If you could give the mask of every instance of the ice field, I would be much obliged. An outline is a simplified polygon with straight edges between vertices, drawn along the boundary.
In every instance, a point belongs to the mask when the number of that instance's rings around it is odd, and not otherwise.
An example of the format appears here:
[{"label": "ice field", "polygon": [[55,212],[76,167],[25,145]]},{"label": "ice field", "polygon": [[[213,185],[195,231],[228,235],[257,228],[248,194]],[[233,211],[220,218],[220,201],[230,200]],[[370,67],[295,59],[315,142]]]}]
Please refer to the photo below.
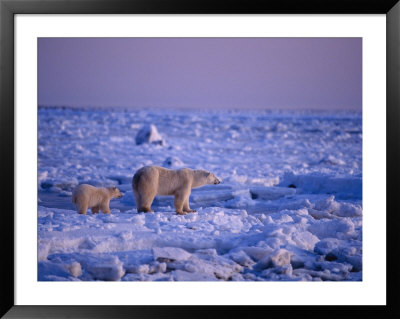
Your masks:
[{"label": "ice field", "polygon": [[[306,112],[149,110],[38,108],[38,281],[91,281],[95,280],[148,281],[213,281],[222,280],[245,281],[362,281],[362,113],[338,112]],[[156,165],[174,169],[184,167],[212,171],[222,182],[217,185],[207,185],[192,191],[189,205],[198,212],[185,215],[176,215],[172,196],[157,196],[152,206],[154,213],[137,213],[131,183],[134,172],[144,165]],[[98,186],[116,186],[124,196],[110,201],[111,214],[95,214],[79,215],[71,202],[72,188],[82,183]]]}]

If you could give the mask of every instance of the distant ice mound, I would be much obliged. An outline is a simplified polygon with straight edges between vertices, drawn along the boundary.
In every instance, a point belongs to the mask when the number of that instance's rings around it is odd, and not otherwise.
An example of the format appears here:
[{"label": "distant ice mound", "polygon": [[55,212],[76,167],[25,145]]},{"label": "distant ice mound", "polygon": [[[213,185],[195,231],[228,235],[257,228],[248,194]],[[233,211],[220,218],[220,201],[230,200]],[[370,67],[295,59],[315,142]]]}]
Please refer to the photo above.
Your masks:
[{"label": "distant ice mound", "polygon": [[165,141],[159,133],[156,127],[152,124],[145,124],[139,131],[136,136],[136,144],[139,145],[146,143],[154,144],[159,145],[165,145]]},{"label": "distant ice mound", "polygon": [[289,172],[284,174],[283,179],[277,186],[284,187],[291,187],[301,189],[302,193],[317,194],[334,194],[336,198],[347,199],[353,198],[358,199],[362,198],[362,176],[335,177],[322,174],[312,173],[313,174],[297,175]]},{"label": "distant ice mound", "polygon": [[318,164],[336,165],[345,165],[346,163],[342,160],[333,156],[332,154],[321,159]]},{"label": "distant ice mound", "polygon": [[77,178],[73,177],[62,177],[64,178],[50,179],[45,179],[40,181],[40,186],[42,190],[46,190],[56,192],[66,191],[70,191],[79,184]]},{"label": "distant ice mound", "polygon": [[176,168],[183,167],[184,165],[184,163],[178,158],[173,156],[171,157],[166,158],[162,165],[162,166],[167,168],[171,167],[172,168]]}]

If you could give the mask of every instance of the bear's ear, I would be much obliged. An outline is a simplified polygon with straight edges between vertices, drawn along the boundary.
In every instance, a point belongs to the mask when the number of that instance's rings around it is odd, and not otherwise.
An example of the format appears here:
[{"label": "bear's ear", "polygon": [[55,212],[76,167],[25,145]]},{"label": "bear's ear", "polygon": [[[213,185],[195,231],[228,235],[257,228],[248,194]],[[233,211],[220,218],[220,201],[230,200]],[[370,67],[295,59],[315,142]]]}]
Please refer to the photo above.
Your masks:
[{"label": "bear's ear", "polygon": [[114,185],[114,187],[112,187],[112,190],[115,191],[117,189]]}]

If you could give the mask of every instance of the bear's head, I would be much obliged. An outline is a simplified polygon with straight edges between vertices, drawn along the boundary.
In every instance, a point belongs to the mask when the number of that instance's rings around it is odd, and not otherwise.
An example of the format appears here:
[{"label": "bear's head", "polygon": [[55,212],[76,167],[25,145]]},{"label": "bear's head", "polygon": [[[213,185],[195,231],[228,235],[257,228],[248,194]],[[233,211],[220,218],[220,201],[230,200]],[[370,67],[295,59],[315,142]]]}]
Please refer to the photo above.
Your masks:
[{"label": "bear's head", "polygon": [[122,195],[117,187],[109,187],[108,190],[110,192],[111,196],[111,198],[120,198],[124,195]]},{"label": "bear's head", "polygon": [[207,180],[207,184],[219,184],[220,182],[220,181],[213,173],[209,172],[208,171],[206,176]]}]

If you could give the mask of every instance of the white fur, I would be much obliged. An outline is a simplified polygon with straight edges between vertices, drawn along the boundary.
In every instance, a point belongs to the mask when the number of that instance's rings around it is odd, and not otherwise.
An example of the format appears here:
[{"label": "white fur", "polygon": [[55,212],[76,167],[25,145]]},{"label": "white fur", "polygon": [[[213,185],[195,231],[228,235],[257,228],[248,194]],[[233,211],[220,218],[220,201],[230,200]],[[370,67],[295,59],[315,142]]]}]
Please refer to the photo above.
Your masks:
[{"label": "white fur", "polygon": [[200,187],[206,184],[216,184],[221,183],[214,174],[204,170],[195,170],[184,168],[176,170],[172,170],[157,166],[145,166],[138,170],[135,174],[132,181],[132,186],[137,208],[139,212],[151,212],[151,205],[156,195],[175,195],[174,205],[178,214],[186,214],[186,212],[196,212],[189,207],[189,198],[192,188]]},{"label": "white fur", "polygon": [[98,213],[100,209],[104,213],[111,213],[109,206],[109,203],[112,198],[123,197],[119,190],[115,187],[103,188],[99,188],[86,184],[81,184],[74,189],[72,197],[72,201],[75,205],[79,214],[86,214],[88,208],[92,208],[92,213]]}]

